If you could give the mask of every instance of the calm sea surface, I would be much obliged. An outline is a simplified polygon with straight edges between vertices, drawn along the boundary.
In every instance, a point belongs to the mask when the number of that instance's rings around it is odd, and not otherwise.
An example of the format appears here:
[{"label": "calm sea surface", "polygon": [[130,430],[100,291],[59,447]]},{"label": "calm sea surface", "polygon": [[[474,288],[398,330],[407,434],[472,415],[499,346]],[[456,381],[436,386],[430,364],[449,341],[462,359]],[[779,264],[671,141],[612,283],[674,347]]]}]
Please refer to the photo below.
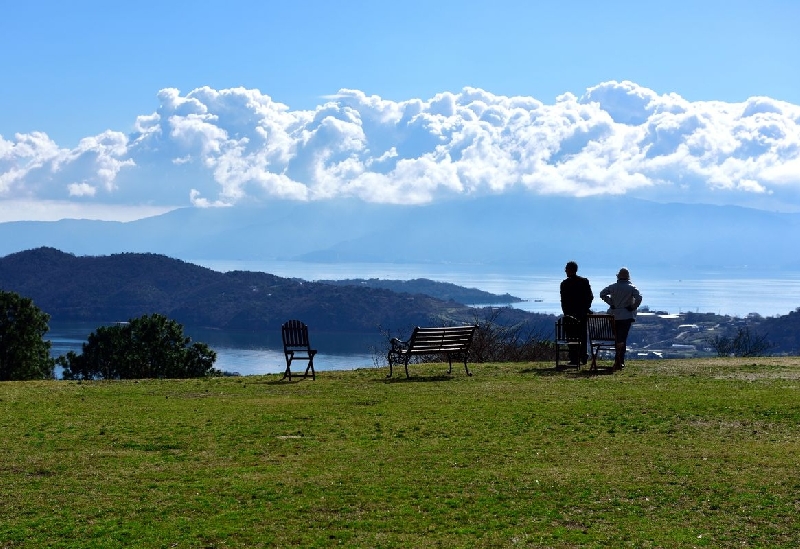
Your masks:
[{"label": "calm sea surface", "polygon": [[[709,312],[742,317],[752,313],[768,316],[786,315],[800,306],[800,272],[759,271],[750,269],[722,270],[700,270],[638,271],[631,265],[631,280],[640,290],[644,298],[643,305],[672,313],[691,312]],[[527,311],[560,314],[559,284],[564,277],[562,266],[551,272],[538,272],[519,270],[500,270],[490,266],[364,263],[338,264],[295,262],[215,261],[197,260],[190,262],[223,272],[238,270],[265,272],[284,277],[295,277],[310,281],[330,279],[373,278],[407,280],[417,278],[426,278],[499,294],[508,293],[527,301],[513,306]],[[579,274],[589,278],[595,296],[594,309],[599,310],[606,307],[597,296],[604,287],[614,282],[618,265],[602,269],[580,269]]]},{"label": "calm sea surface", "polygon": [[[653,310],[675,313],[688,312],[708,312],[742,317],[752,313],[768,316],[786,315],[800,306],[800,273],[750,270],[638,271],[631,266],[631,279],[644,296],[643,304]],[[373,278],[407,280],[417,278],[426,278],[499,294],[508,293],[527,301],[513,305],[526,311],[560,314],[559,285],[564,275],[559,268],[550,273],[503,270],[487,266],[362,263],[339,264],[271,261],[267,262],[195,260],[189,262],[223,272],[234,270],[265,272],[284,277],[293,277],[311,281],[330,279]],[[248,375],[283,372],[285,365],[279,334],[266,335],[212,331],[198,331],[186,328],[187,334],[197,341],[208,343],[217,353],[216,369]],[[353,340],[348,334],[349,346],[341,347],[335,334],[311,336],[313,345],[321,350],[314,362],[317,371],[375,367],[376,349],[382,349],[381,335],[377,333]],[[57,356],[69,350],[80,352],[81,345],[98,326],[91,324],[53,324],[47,336],[52,341],[52,354]],[[588,278],[597,297],[603,287],[614,282],[618,266],[602,269],[580,269],[580,274]],[[599,311],[606,307],[596,296],[593,308]]]}]

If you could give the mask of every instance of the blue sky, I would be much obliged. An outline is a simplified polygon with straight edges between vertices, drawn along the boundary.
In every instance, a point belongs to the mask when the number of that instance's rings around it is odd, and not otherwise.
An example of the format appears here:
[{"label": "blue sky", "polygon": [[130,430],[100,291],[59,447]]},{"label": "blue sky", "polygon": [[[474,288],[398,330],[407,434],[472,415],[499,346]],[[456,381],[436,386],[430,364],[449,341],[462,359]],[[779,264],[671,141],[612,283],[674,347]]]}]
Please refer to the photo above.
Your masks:
[{"label": "blue sky", "polygon": [[[232,205],[274,199],[323,199],[345,195],[372,201],[431,201],[454,195],[501,192],[521,186],[530,192],[575,195],[629,193],[653,199],[729,203],[800,212],[800,118],[799,3],[794,1],[552,2],[518,1],[319,1],[65,2],[0,0],[0,198],[0,221],[76,216],[125,219],[180,206]],[[544,136],[543,129],[566,125],[565,129]],[[449,110],[441,112],[442,93]]]}]

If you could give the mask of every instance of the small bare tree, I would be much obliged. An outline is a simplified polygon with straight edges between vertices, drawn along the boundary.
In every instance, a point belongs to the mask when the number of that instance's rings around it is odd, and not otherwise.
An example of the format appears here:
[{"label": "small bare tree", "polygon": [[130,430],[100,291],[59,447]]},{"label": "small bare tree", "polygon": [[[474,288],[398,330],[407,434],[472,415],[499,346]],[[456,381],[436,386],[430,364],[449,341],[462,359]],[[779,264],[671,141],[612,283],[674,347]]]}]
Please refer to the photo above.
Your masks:
[{"label": "small bare tree", "polygon": [[491,308],[483,318],[476,317],[474,323],[478,326],[470,350],[470,357],[475,362],[516,362],[535,361],[548,359],[553,353],[550,339],[542,333],[541,329],[524,322],[511,325],[506,325],[498,321],[502,313],[503,308]]},{"label": "small bare tree", "polygon": [[712,337],[708,340],[709,344],[719,357],[733,356],[738,357],[746,357],[763,356],[773,346],[767,339],[767,334],[753,334],[748,327],[740,327],[734,337],[726,335],[717,335]]}]

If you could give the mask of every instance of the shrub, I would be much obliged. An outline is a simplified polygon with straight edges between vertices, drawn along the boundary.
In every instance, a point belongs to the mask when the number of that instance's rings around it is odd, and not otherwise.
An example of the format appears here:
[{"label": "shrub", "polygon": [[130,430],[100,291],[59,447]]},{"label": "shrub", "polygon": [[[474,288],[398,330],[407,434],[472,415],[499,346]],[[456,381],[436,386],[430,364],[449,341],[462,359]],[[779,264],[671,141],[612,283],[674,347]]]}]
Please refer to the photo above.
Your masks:
[{"label": "shrub", "polygon": [[194,342],[184,334],[182,325],[159,314],[141,316],[124,323],[101,327],[88,336],[88,342],[83,344],[81,355],[71,351],[57,359],[57,363],[63,366],[63,379],[131,379],[154,378],[190,378],[219,374],[213,367],[217,354],[204,343]]},{"label": "shrub", "polygon": [[16,293],[0,290],[0,381],[44,379],[53,378],[54,362],[50,355],[50,342],[42,339],[49,329],[48,323],[50,316],[36,307],[31,299],[22,297]]}]

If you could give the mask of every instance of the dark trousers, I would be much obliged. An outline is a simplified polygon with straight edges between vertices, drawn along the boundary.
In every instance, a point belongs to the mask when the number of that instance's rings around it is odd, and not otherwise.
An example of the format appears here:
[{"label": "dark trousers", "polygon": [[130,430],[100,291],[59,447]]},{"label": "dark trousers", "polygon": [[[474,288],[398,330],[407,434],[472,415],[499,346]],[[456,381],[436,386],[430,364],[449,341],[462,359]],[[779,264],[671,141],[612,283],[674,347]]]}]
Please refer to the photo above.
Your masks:
[{"label": "dark trousers", "polygon": [[615,320],[616,338],[615,337],[617,349],[616,352],[616,361],[620,364],[624,364],[626,352],[627,339],[634,319],[628,319],[626,320]]},{"label": "dark trousers", "polygon": [[570,345],[568,348],[569,358],[569,362],[573,364],[586,364],[588,360],[587,342],[588,321],[586,315],[581,315],[569,314],[579,320],[578,324],[571,324],[566,326],[568,337],[572,338],[575,337],[580,339],[580,345]]},{"label": "dark trousers", "polygon": [[634,319],[629,319],[625,320],[615,320],[616,339],[616,343],[625,344],[627,343],[627,339]]}]

